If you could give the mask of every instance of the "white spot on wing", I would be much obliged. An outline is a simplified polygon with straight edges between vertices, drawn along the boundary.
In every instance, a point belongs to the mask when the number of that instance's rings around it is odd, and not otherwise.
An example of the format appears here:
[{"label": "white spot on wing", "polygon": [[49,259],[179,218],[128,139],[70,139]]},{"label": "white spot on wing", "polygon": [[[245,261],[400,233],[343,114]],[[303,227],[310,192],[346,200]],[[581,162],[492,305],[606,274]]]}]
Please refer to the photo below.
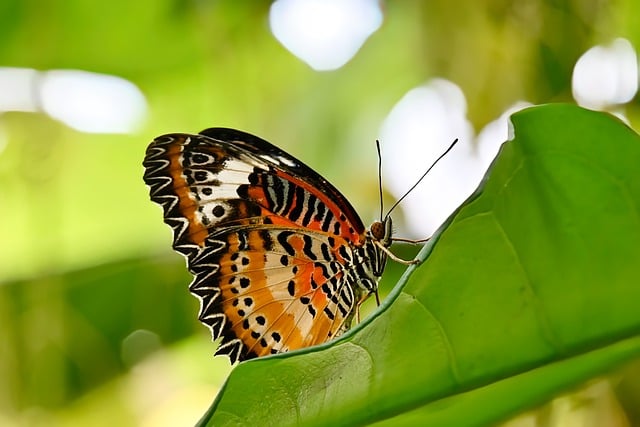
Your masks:
[{"label": "white spot on wing", "polygon": [[300,313],[302,318],[297,324],[298,329],[303,337],[306,337],[310,335],[312,327],[314,323],[314,319],[308,310],[307,306],[299,302],[294,303],[296,313]]},{"label": "white spot on wing", "polygon": [[260,158],[261,158],[269,162],[276,164],[280,163],[277,159],[266,154],[260,154]]},{"label": "white spot on wing", "polygon": [[280,156],[277,158],[281,161],[280,162],[290,167],[296,167],[297,165],[295,162],[288,158],[281,156]]}]

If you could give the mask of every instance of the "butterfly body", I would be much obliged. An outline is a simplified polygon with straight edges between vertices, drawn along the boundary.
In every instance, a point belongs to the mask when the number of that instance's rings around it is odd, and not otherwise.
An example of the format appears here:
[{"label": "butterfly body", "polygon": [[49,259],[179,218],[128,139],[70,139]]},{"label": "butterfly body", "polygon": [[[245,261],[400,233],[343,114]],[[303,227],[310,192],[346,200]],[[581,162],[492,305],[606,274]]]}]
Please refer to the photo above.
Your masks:
[{"label": "butterfly body", "polygon": [[189,288],[201,301],[199,319],[210,328],[214,339],[222,338],[216,354],[227,354],[232,362],[292,350],[325,342],[348,330],[358,305],[377,290],[377,283],[387,259],[387,248],[391,243],[391,219],[375,223],[368,231],[346,198],[325,179],[297,159],[258,137],[232,129],[210,128],[196,135],[172,134],[159,137],[147,148],[144,180],[150,188],[151,199],[163,207],[165,222],[174,230],[173,248],[187,257],[187,265],[194,278]]}]

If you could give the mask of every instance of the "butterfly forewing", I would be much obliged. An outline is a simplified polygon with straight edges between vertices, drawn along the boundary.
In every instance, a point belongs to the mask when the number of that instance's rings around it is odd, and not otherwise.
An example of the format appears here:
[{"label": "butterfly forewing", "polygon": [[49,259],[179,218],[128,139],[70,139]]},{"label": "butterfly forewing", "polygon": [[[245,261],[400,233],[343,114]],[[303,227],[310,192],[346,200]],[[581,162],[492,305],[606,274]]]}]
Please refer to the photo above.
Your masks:
[{"label": "butterfly forewing", "polygon": [[201,301],[200,320],[210,327],[214,339],[222,338],[217,354],[227,354],[232,361],[287,351],[324,342],[348,329],[356,303],[366,296],[360,283],[373,281],[366,259],[359,255],[367,239],[361,220],[346,199],[328,182],[301,162],[265,141],[245,133],[229,129],[212,128],[199,135],[171,134],[157,138],[147,149],[144,178],[150,189],[151,199],[163,207],[165,221],[174,231],[174,248],[186,256],[189,269],[194,276],[190,289]]}]

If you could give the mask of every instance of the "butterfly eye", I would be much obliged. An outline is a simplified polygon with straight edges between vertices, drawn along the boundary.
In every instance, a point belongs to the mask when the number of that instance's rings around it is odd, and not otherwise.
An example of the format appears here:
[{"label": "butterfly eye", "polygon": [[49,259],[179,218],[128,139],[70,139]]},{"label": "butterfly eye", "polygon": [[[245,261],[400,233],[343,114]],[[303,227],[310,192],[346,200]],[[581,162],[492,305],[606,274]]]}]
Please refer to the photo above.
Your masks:
[{"label": "butterfly eye", "polygon": [[370,229],[371,233],[375,240],[379,240],[380,241],[384,239],[385,237],[385,226],[386,220],[385,223],[384,223],[380,221],[376,221],[371,224]]}]

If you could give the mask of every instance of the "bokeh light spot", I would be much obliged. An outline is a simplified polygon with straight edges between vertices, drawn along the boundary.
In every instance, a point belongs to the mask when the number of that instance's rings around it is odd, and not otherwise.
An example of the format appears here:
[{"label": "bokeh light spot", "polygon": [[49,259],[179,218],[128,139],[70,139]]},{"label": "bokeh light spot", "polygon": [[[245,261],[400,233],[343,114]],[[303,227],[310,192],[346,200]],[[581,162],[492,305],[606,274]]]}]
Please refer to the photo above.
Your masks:
[{"label": "bokeh light spot", "polygon": [[35,69],[26,68],[0,67],[0,112],[14,111],[31,112],[37,111],[37,105],[36,84],[39,73]]},{"label": "bokeh light spot", "polygon": [[587,108],[596,109],[607,109],[607,107],[627,103],[634,97],[638,89],[638,61],[636,53],[630,42],[625,39],[618,38],[609,45],[601,45],[592,47],[579,58],[575,65],[572,78],[572,87],[573,95],[578,104]]},{"label": "bokeh light spot", "polygon": [[145,98],[141,91],[133,83],[120,77],[77,70],[53,70],[45,73],[42,77],[40,84],[40,97],[44,111],[52,117],[58,119],[76,130],[93,133],[128,133],[136,131],[142,123],[146,114],[147,106]]},{"label": "bokeh light spot", "polygon": [[270,10],[270,23],[273,34],[289,51],[316,70],[323,71],[340,68],[354,56],[370,35],[380,27],[383,17],[378,1],[374,0],[278,0],[273,3]]}]

